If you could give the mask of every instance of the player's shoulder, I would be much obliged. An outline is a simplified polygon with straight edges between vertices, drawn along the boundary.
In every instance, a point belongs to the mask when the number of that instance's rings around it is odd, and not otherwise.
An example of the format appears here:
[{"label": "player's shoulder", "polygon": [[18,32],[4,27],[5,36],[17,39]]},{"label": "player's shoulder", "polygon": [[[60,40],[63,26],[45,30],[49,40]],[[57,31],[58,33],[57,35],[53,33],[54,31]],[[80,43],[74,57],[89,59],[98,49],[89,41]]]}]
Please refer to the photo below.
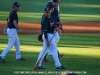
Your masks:
[{"label": "player's shoulder", "polygon": [[54,12],[58,12],[58,10],[55,6],[54,8]]},{"label": "player's shoulder", "polygon": [[15,15],[16,13],[13,9],[10,13],[10,15]]},{"label": "player's shoulder", "polygon": [[44,15],[42,18],[43,21],[45,21],[49,19]]}]

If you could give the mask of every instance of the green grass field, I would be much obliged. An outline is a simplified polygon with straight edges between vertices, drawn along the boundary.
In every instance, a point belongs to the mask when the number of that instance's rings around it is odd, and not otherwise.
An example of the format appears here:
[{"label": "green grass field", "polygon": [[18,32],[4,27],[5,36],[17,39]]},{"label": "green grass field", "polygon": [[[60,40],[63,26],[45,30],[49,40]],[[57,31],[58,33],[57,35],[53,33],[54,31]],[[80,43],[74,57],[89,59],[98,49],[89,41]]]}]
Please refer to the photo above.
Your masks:
[{"label": "green grass field", "polygon": [[[55,69],[54,62],[52,58],[48,57],[47,58],[51,61],[47,63],[43,63],[43,66],[47,68],[44,70],[39,70],[35,71],[34,72],[33,67],[37,59],[39,54],[42,49],[42,43],[38,41],[37,40],[37,35],[19,35],[19,36],[21,43],[21,51],[22,57],[26,59],[26,61],[16,61],[15,58],[15,50],[13,47],[12,49],[7,55],[5,59],[8,62],[6,63],[1,63],[0,61],[0,75],[39,75],[47,75],[45,74],[47,71],[56,72],[56,71],[60,73],[60,72],[68,70],[76,72],[81,72],[77,75],[100,75],[100,34],[64,34],[66,35],[61,35],[61,39],[58,45],[58,50],[59,48],[60,53],[64,54],[64,57],[60,59],[61,63],[68,68],[65,70],[59,70]],[[61,21],[66,22],[85,21],[100,21],[100,0],[63,0],[63,1],[60,5],[60,10],[61,14],[60,15]],[[20,22],[40,22],[46,5],[48,0],[17,0],[18,1],[21,3],[21,7],[18,13]],[[0,0],[0,21],[4,21],[5,22],[8,16],[10,11],[11,11],[12,3],[16,1],[16,0]],[[9,38],[5,35],[0,35],[0,53],[2,52],[7,45],[8,39]],[[52,73],[48,75],[59,75],[61,74]],[[83,74],[83,72],[87,72],[85,73]],[[41,72],[40,74],[38,73]],[[31,73],[33,74],[28,74]],[[43,73],[44,71],[45,73]],[[24,71],[24,74],[23,73]]]},{"label": "green grass field", "polygon": [[[81,72],[78,75],[100,75],[100,34],[71,34],[61,35],[61,39],[58,45],[58,50],[59,48],[60,53],[64,54],[64,57],[60,59],[61,63],[65,66],[67,66],[67,68],[66,70],[68,70],[76,72]],[[15,61],[15,52],[14,48],[8,53],[5,59],[7,63],[0,63],[0,75],[28,75],[27,73],[25,74],[25,72],[31,73],[34,73],[32,74],[29,75],[45,75],[44,73],[43,74],[41,73],[39,74],[38,72],[46,72],[48,71],[55,72],[57,71],[59,73],[65,70],[59,70],[55,69],[54,62],[52,58],[48,57],[47,58],[51,61],[47,63],[43,63],[43,66],[47,68],[44,70],[39,70],[35,71],[34,72],[33,67],[42,48],[42,43],[38,41],[37,40],[37,35],[19,35],[19,36],[21,43],[21,51],[22,57],[23,57],[27,60],[25,61]],[[3,51],[7,44],[7,36],[5,35],[0,36],[0,54]],[[61,75],[59,74],[52,73],[48,75]],[[14,74],[16,72],[19,74]],[[24,72],[24,74],[20,74],[23,72]],[[87,72],[85,73],[83,74],[83,72]],[[36,71],[36,74],[34,74],[35,73]],[[28,37],[28,41],[27,39]]]},{"label": "green grass field", "polygon": [[[60,8],[61,16],[60,14],[61,18],[61,21],[65,22],[72,21],[100,21],[100,0],[90,1],[92,0],[62,0],[64,1],[60,4]],[[28,22],[40,22],[41,20],[41,16],[43,15],[44,9],[46,6],[48,0],[24,0],[25,1],[21,0],[16,0],[19,1],[21,3],[21,7],[18,13],[19,17],[19,21]],[[11,10],[12,5],[14,1],[17,1],[15,0],[1,0],[0,3],[1,3],[0,6],[0,21],[6,21],[6,17],[7,18],[9,13]]]}]

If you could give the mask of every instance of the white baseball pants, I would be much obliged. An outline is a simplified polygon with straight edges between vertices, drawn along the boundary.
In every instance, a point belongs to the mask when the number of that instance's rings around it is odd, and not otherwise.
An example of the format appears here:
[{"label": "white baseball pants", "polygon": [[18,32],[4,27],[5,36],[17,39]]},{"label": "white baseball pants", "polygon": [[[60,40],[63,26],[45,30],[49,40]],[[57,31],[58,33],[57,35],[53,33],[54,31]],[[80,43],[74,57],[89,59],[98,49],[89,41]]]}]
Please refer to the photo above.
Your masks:
[{"label": "white baseball pants", "polygon": [[7,34],[9,38],[8,41],[8,45],[7,46],[0,56],[4,59],[6,55],[11,49],[13,46],[15,47],[16,51],[16,59],[20,59],[21,58],[20,49],[20,42],[17,34],[17,30],[14,28],[11,29],[7,28]]},{"label": "white baseball pants", "polygon": [[[60,37],[58,31],[56,31],[54,30],[55,35],[54,36],[55,42],[58,43],[60,39]],[[56,32],[56,33],[55,34],[55,32]]]},{"label": "white baseball pants", "polygon": [[[54,36],[53,36],[54,34],[48,33],[47,35],[48,35],[48,39],[50,41],[50,46],[48,48],[46,42],[44,35],[42,37],[43,38],[43,48],[42,51],[40,53],[38,58],[38,61],[41,58],[40,62],[38,66],[41,66],[42,65],[42,61],[45,55],[45,56],[49,49],[51,54],[52,53],[52,57],[53,57],[55,64],[55,65],[57,67],[61,66],[61,64],[58,57],[58,51],[57,51],[57,46],[55,41]],[[53,38],[52,37],[53,37]],[[51,39],[52,39],[52,40]],[[51,40],[51,41],[50,40]]]},{"label": "white baseball pants", "polygon": [[[54,29],[54,39],[57,46],[58,41],[59,43],[60,37],[58,31],[55,31]],[[49,49],[48,54],[48,55],[52,55],[52,53]],[[58,52],[58,49],[57,50]]]}]

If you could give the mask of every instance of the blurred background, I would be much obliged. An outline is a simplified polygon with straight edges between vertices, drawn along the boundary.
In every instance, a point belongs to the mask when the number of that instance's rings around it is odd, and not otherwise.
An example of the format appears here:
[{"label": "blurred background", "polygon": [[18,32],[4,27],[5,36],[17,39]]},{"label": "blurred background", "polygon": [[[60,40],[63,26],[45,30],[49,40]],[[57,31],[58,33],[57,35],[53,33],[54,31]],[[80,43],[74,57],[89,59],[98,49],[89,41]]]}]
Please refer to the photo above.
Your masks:
[{"label": "blurred background", "polygon": [[[63,0],[59,7],[60,7],[60,18],[62,23],[63,21],[63,26],[65,30],[64,34],[65,33],[100,33],[100,0],[94,0],[96,1],[92,0]],[[45,8],[48,1],[49,0],[8,0],[10,1],[6,0],[1,0],[0,3],[0,27],[1,25],[0,31],[4,31],[3,30],[6,24],[6,20],[9,14],[9,13],[12,9],[13,2],[17,1],[20,2],[21,6],[19,12],[18,11],[19,20],[19,24],[22,29],[23,29],[25,34],[33,34],[31,33],[35,34],[40,33],[40,26],[41,18],[44,12],[44,8]],[[1,35],[3,33],[1,32],[0,32]]]},{"label": "blurred background", "polygon": [[[65,71],[67,70],[70,71],[86,72],[84,75],[100,75],[100,0],[63,0],[63,1],[60,5],[60,17],[61,21],[63,24],[64,32],[61,32],[60,39],[61,37],[61,39],[58,44],[58,48],[60,53],[65,55],[60,60],[63,65],[67,67],[67,69],[65,70],[60,70],[56,70],[54,66],[54,61],[49,57],[46,58],[50,60],[51,61],[47,63],[43,63],[43,66],[46,67],[45,71],[57,71],[57,72],[61,71]],[[15,59],[15,50],[13,47],[12,50],[6,55],[8,56],[4,59],[9,63],[5,64],[2,64],[0,61],[0,75],[14,75],[14,73],[12,72],[19,71],[33,71],[33,67],[36,62],[38,56],[42,48],[43,43],[37,40],[38,34],[40,34],[40,30],[41,24],[40,25],[41,19],[41,18],[44,12],[44,8],[45,8],[48,1],[49,0],[0,0],[0,55],[7,45],[8,41],[8,36],[3,34],[3,31],[6,25],[6,20],[9,14],[12,9],[12,6],[15,1],[20,2],[21,6],[19,12],[18,10],[19,22],[19,26],[23,31],[23,33],[19,33],[19,35],[21,46],[21,52],[22,56],[28,61],[22,62],[16,62]],[[83,75],[84,74],[82,72],[81,74],[77,74],[79,75]],[[43,74],[36,74],[39,75],[45,75]],[[55,75],[55,74],[49,74],[51,75]],[[21,73],[19,74],[24,75],[26,74],[21,74]],[[61,74],[57,74],[56,75],[60,75]],[[40,70],[39,70],[37,71],[42,71]]]}]

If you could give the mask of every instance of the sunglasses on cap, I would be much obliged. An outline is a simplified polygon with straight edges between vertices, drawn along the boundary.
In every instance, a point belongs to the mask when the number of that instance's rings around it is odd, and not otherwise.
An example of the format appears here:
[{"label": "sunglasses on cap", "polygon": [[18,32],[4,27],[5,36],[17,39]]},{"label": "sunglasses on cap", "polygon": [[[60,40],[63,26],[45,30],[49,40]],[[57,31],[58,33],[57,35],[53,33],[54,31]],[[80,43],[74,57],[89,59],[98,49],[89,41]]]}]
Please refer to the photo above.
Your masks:
[{"label": "sunglasses on cap", "polygon": [[54,2],[57,4],[61,3],[63,0],[59,1],[59,0],[56,1],[58,2]]},{"label": "sunglasses on cap", "polygon": [[15,5],[15,7],[20,7],[20,5]]},{"label": "sunglasses on cap", "polygon": [[46,13],[50,13],[50,11],[46,11]]},{"label": "sunglasses on cap", "polygon": [[50,10],[44,12],[49,13],[52,11]]},{"label": "sunglasses on cap", "polygon": [[59,3],[59,1],[58,1],[54,3]]},{"label": "sunglasses on cap", "polygon": [[52,11],[50,10],[45,10],[46,13],[50,13]]}]

